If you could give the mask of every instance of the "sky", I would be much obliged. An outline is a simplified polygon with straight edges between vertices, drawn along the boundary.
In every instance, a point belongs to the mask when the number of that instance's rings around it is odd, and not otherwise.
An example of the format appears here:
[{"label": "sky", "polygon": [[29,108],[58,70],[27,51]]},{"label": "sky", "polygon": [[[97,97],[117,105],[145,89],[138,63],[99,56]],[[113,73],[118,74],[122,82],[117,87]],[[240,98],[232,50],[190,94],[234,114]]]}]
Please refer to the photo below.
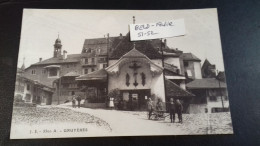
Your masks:
[{"label": "sky", "polygon": [[124,36],[129,30],[129,24],[133,24],[133,16],[135,16],[135,23],[154,23],[158,21],[164,21],[184,18],[186,30],[186,36],[167,38],[167,45],[173,48],[177,48],[185,53],[191,52],[196,56],[201,59],[201,66],[206,58],[213,64],[215,64],[217,69],[220,71],[224,71],[223,59],[220,38],[217,14],[217,9],[204,9],[182,10],[100,10],[77,10],[65,9],[61,10],[57,9],[24,9],[23,14],[22,28],[19,52],[18,67],[21,67],[24,58],[25,62],[25,67],[29,67],[30,65],[39,61],[39,58],[47,59],[53,57],[54,43],[58,36],[61,40],[63,50],[66,50],[70,54],[77,54],[81,53],[83,45],[85,39],[98,38],[104,37],[108,32],[110,36],[118,36],[121,32]]}]

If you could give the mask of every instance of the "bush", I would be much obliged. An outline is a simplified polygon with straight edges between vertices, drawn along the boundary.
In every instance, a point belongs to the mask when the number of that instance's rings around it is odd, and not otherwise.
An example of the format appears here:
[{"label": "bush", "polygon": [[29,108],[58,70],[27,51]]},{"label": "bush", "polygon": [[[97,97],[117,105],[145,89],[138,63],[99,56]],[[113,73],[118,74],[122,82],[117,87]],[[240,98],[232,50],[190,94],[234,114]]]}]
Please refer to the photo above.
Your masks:
[{"label": "bush", "polygon": [[110,98],[114,98],[114,101],[119,101],[120,99],[120,91],[117,87],[116,89],[112,89],[108,94],[109,99]]}]

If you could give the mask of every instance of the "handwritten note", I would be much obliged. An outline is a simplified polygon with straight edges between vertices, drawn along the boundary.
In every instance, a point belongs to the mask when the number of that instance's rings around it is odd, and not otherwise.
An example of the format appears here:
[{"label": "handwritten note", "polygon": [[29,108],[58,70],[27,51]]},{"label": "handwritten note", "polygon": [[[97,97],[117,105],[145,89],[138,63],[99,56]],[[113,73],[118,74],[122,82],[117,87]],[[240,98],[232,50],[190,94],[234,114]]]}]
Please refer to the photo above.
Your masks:
[{"label": "handwritten note", "polygon": [[176,19],[178,20],[164,21],[160,21],[155,23],[139,24],[130,24],[130,35],[131,41],[144,40],[152,39],[163,38],[171,37],[185,35],[185,28],[184,19]]}]

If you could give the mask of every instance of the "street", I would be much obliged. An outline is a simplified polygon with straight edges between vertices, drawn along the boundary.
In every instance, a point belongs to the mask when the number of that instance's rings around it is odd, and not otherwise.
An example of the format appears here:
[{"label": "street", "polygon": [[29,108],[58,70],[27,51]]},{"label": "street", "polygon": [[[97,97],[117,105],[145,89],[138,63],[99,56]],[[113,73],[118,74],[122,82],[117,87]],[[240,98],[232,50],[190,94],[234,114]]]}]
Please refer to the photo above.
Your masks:
[{"label": "street", "polygon": [[[68,104],[63,105],[54,106],[41,106],[30,108],[26,107],[20,108],[14,108],[12,124],[12,131],[17,133],[27,131],[27,134],[23,134],[22,137],[25,137],[29,135],[36,138],[42,136],[47,137],[66,137],[67,132],[73,132],[70,137],[83,137],[116,136],[137,136],[160,135],[191,135],[214,134],[229,134],[233,133],[230,116],[230,113],[199,114],[183,114],[183,123],[170,123],[169,115],[165,120],[147,120],[147,112],[141,111],[125,111],[102,109],[78,108],[73,108]],[[74,129],[81,129],[84,128],[88,129],[84,133],[72,131]],[[176,114],[176,121],[178,121]],[[59,132],[54,132],[54,130]]]}]

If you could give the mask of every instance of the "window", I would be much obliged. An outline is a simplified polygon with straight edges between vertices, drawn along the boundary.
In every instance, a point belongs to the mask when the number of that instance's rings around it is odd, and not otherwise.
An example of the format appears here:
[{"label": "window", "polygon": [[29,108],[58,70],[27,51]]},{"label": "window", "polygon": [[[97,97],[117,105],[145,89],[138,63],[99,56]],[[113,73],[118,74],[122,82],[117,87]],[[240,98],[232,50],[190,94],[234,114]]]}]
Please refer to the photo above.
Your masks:
[{"label": "window", "polygon": [[57,76],[58,74],[58,73],[56,68],[50,68],[49,71],[49,77]]},{"label": "window", "polygon": [[31,100],[31,95],[30,94],[26,94],[25,98],[25,102],[30,102]]},{"label": "window", "polygon": [[69,64],[65,65],[68,67],[66,68],[69,68]]},{"label": "window", "polygon": [[94,63],[95,62],[95,58],[91,58],[91,62]]},{"label": "window", "polygon": [[88,74],[88,69],[86,69],[88,68],[84,69],[84,74]]},{"label": "window", "polygon": [[69,84],[69,88],[77,88],[77,84],[75,83],[73,84]]},{"label": "window", "polygon": [[101,62],[105,62],[106,60],[106,58],[102,57],[103,58],[99,58],[100,63]]},{"label": "window", "polygon": [[30,85],[28,83],[27,85],[27,89],[29,92],[30,88]]},{"label": "window", "polygon": [[42,74],[45,74],[46,72],[46,70],[44,68],[42,71]]},{"label": "window", "polygon": [[32,75],[35,75],[36,73],[35,69],[34,71],[33,69],[31,72]]},{"label": "window", "polygon": [[213,113],[224,112],[228,112],[229,110],[229,108],[212,108],[211,111]]},{"label": "window", "polygon": [[88,64],[88,60],[89,59],[85,58],[85,64]]},{"label": "window", "polygon": [[184,67],[188,67],[189,66],[189,62],[185,61],[184,62]]},{"label": "window", "polygon": [[210,96],[209,99],[211,101],[217,101],[217,97],[215,96]]},{"label": "window", "polygon": [[91,70],[92,72],[95,71],[95,68],[92,68]]}]

